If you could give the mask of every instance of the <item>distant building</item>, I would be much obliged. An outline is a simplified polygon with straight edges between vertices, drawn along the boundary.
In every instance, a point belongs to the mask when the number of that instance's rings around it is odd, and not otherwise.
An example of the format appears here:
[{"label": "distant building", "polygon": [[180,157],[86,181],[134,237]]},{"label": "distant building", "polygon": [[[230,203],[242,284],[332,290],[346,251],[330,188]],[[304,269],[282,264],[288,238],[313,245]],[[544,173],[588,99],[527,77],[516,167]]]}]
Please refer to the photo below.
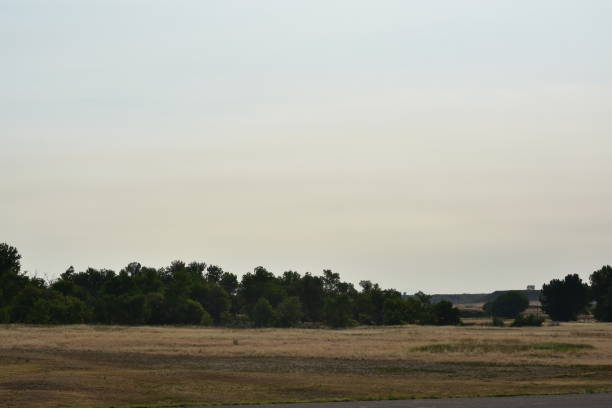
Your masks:
[{"label": "distant building", "polygon": [[527,285],[527,290],[531,290],[531,291],[535,290],[535,285]]}]

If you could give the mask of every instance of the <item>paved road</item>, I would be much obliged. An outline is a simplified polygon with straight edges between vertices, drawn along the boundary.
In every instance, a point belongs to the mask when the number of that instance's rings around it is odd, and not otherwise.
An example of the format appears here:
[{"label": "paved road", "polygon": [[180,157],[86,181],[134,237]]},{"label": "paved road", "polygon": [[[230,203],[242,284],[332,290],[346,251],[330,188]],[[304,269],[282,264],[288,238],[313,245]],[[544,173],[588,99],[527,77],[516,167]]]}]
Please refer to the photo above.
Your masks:
[{"label": "paved road", "polygon": [[[549,396],[488,397],[478,398],[428,399],[380,401],[365,401],[318,403],[276,404],[270,405],[254,405],[244,406],[248,408],[521,408],[525,407],[546,408],[612,408],[612,393],[610,394],[592,394]],[[222,406],[218,408],[236,408],[236,406]]]}]

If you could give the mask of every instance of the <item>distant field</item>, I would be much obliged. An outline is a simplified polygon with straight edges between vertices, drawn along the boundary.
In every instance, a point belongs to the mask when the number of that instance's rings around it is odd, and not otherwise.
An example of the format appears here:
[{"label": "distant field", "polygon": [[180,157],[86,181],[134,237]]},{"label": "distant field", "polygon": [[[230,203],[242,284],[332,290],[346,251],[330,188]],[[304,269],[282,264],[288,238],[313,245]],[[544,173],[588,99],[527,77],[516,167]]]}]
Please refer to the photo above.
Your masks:
[{"label": "distant field", "polygon": [[574,323],[542,328],[498,328],[478,326],[452,327],[429,327],[411,326],[339,330],[285,329],[237,330],[214,328],[75,326],[51,327],[0,326],[0,407],[90,407],[142,405],[353,399],[369,399],[555,393],[612,391],[612,324]]}]

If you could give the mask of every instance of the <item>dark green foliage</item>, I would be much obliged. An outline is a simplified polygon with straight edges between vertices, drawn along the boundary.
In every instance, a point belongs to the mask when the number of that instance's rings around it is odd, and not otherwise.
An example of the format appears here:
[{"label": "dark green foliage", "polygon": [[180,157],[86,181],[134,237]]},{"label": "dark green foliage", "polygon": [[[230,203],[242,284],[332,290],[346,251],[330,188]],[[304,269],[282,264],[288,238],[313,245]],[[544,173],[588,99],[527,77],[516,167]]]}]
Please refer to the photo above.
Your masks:
[{"label": "dark green foliage", "polygon": [[531,314],[527,315],[518,315],[511,325],[514,327],[532,326],[541,327],[544,321],[544,318]]},{"label": "dark green foliage", "polygon": [[108,270],[97,270],[89,267],[85,272],[75,273],[73,267],[70,267],[65,273],[60,276],[60,280],[54,283],[54,285],[63,282],[71,283],[85,292],[88,296],[97,297],[105,286],[106,283],[114,279],[116,275],[114,271]]},{"label": "dark green foliage", "polygon": [[505,318],[514,318],[527,309],[529,305],[529,301],[526,295],[517,291],[509,291],[500,295],[491,302],[487,302],[483,308],[488,313],[493,316]]},{"label": "dark green foliage", "polygon": [[201,304],[191,299],[180,299],[177,303],[173,305],[172,323],[198,325],[212,325],[213,322],[211,317]]},{"label": "dark green foliage", "polygon": [[608,322],[612,322],[612,285],[606,293],[598,298],[596,305],[593,312],[596,319],[600,321]]},{"label": "dark green foliage", "polygon": [[590,277],[593,298],[596,303],[593,310],[593,314],[597,320],[601,321],[612,322],[612,267],[608,265],[601,268],[601,269],[592,273]]},{"label": "dark green foliage", "polygon": [[92,316],[91,309],[79,299],[69,296],[65,296],[58,292],[52,290],[47,292],[45,296],[38,298],[30,309],[25,319],[25,323],[44,324],[76,324],[89,322]]},{"label": "dark green foliage", "polygon": [[324,307],[324,314],[325,322],[332,327],[338,328],[343,327],[347,327],[351,325],[352,313],[352,307],[351,300],[348,295],[344,294],[343,295],[326,297]]},{"label": "dark green foliage", "polygon": [[383,289],[377,284],[367,281],[360,282],[360,292],[350,283],[341,281],[339,274],[325,269],[320,277],[289,270],[278,277],[261,267],[255,268],[253,272],[243,275],[241,279],[217,266],[199,262],[186,263],[178,260],[161,269],[146,267],[137,262],[130,263],[117,273],[111,270],[89,268],[81,273],[70,267],[56,280],[49,284],[21,273],[20,256],[15,248],[0,244],[0,322],[49,324],[97,323],[131,325],[154,324],[225,325],[237,327],[295,326],[305,323],[324,323],[333,327],[345,327],[357,324],[390,325],[411,323],[426,324],[455,324],[459,322],[456,309],[449,303],[432,304],[429,296],[419,293],[413,297],[404,299],[397,290]]},{"label": "dark green foliage", "polygon": [[228,272],[224,272],[221,277],[218,283],[229,295],[234,295],[239,285],[238,281],[237,276],[233,274]]},{"label": "dark green foliage", "polygon": [[18,253],[17,249],[5,243],[0,243],[0,277],[7,275],[15,275],[19,274],[21,267],[20,261],[22,256]]},{"label": "dark green foliage", "polygon": [[279,326],[284,327],[289,327],[297,325],[300,322],[303,315],[301,302],[297,296],[290,296],[281,301],[277,307],[276,314]]},{"label": "dark green foliage", "polygon": [[3,307],[5,308],[0,308],[0,324],[10,323],[10,309],[7,307]]},{"label": "dark green foliage", "polygon": [[271,326],[275,319],[275,313],[273,308],[269,301],[265,298],[261,297],[256,303],[252,309],[251,318],[256,326],[261,327]]},{"label": "dark green foliage", "polygon": [[[25,276],[21,274],[21,263],[20,265],[21,256],[18,252],[17,249],[5,243],[0,243],[0,308],[8,307],[14,299],[29,283],[29,279]],[[5,311],[4,313],[9,313]]]},{"label": "dark green foliage", "polygon": [[303,317],[305,321],[317,322],[322,320],[324,303],[324,298],[323,281],[321,277],[311,275],[310,273],[306,273],[302,278],[298,286],[298,296],[302,305]]},{"label": "dark green foliage", "polygon": [[580,278],[576,273],[572,275],[567,275],[564,280],[554,279],[547,284],[543,285],[541,296],[542,309],[549,315],[552,320],[561,321],[569,321],[576,320],[578,315],[586,310],[589,304],[590,298],[589,287]]},{"label": "dark green foliage", "polygon": [[441,301],[432,305],[433,323],[437,325],[456,325],[461,323],[459,315],[460,313],[458,308],[454,307],[452,303],[447,301]]},{"label": "dark green foliage", "polygon": [[408,323],[410,319],[410,314],[405,301],[400,298],[402,297],[392,297],[384,300],[383,307],[383,323],[386,325],[398,325]]},{"label": "dark green foliage", "polygon": [[166,323],[167,319],[166,318],[166,302],[164,297],[162,293],[155,292],[144,295],[145,296],[146,324],[158,325]]},{"label": "dark green foliage", "polygon": [[286,295],[285,291],[278,279],[264,268],[260,266],[254,269],[254,272],[245,274],[237,290],[239,301],[242,306],[247,305],[254,305],[261,298],[266,298],[272,306],[276,306]]},{"label": "dark green foliage", "polygon": [[191,298],[197,301],[209,312],[215,323],[220,323],[222,314],[229,310],[231,304],[230,297],[224,289],[211,281],[201,281],[193,285],[191,289]]},{"label": "dark green foliage", "polygon": [[11,322],[26,322],[30,311],[38,299],[45,298],[46,295],[45,290],[34,285],[28,284],[13,298],[10,307],[11,316],[10,317]]}]

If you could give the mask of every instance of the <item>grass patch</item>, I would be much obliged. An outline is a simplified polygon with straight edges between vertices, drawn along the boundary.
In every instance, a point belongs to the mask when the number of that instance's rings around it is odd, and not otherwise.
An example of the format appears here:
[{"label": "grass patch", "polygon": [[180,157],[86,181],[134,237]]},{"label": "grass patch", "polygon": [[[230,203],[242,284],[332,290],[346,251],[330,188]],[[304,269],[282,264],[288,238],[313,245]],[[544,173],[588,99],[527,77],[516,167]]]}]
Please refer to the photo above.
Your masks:
[{"label": "grass patch", "polygon": [[[342,330],[260,329],[237,329],[178,327],[66,326],[51,328],[32,326],[0,326],[0,408],[131,407],[244,404],[267,402],[303,402],[436,397],[466,397],[478,395],[498,395],[570,393],[612,391],[612,343],[606,340],[612,337],[612,325],[568,323],[555,328],[503,329],[482,326],[464,327],[421,326],[361,328]],[[410,353],[412,347],[422,353]],[[592,336],[601,332],[609,336]]]},{"label": "grass patch", "polygon": [[529,352],[536,351],[563,352],[577,352],[595,348],[591,344],[575,343],[545,342],[541,343],[512,343],[490,342],[460,342],[458,343],[435,344],[417,347],[414,348],[410,351],[418,352],[441,353],[492,353],[496,352],[507,353]]}]

